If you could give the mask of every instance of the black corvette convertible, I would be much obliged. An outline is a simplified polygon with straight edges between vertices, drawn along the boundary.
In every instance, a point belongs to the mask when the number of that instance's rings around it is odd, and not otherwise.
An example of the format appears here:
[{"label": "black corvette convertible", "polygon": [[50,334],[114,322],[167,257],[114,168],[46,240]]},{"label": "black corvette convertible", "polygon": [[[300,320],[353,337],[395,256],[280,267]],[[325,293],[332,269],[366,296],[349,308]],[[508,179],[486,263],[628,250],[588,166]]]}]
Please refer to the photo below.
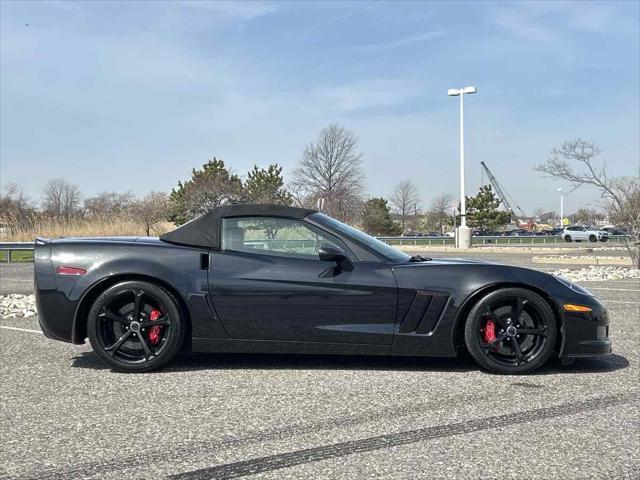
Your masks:
[{"label": "black corvette convertible", "polygon": [[466,351],[484,368],[497,373],[518,374],[534,371],[553,355],[566,359],[611,353],[606,309],[590,292],[566,280],[535,270],[467,260],[439,260],[407,255],[347,225],[313,210],[280,206],[242,204],[222,206],[158,238],[76,238],[35,241],[35,282],[40,325],[49,338],[81,344],[87,337],[98,356],[115,369],[140,372],[164,366],[180,351],[436,356],[453,357]]}]

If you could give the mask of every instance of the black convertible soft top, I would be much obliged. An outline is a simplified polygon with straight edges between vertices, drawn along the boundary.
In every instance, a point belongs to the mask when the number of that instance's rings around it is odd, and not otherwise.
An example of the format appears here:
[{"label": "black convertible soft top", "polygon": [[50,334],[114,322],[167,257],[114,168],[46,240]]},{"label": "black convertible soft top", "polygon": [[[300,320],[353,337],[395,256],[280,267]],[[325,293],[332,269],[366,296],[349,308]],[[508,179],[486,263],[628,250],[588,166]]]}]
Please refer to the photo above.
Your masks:
[{"label": "black convertible soft top", "polygon": [[317,211],[309,209],[277,205],[257,204],[230,204],[218,207],[201,216],[196,218],[181,226],[160,236],[161,240],[173,243],[217,249],[221,249],[220,227],[222,218],[237,217],[270,216],[297,219],[302,219]]}]

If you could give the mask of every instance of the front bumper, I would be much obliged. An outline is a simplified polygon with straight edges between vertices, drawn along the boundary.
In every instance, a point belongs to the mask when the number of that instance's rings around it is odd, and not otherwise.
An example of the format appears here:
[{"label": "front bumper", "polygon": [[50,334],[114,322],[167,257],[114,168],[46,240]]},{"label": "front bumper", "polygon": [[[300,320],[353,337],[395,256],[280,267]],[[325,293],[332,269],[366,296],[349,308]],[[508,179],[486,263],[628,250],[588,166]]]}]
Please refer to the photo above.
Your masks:
[{"label": "front bumper", "polygon": [[[594,297],[584,297],[580,298],[579,304],[588,306],[593,310],[587,313],[569,312],[562,310],[562,343],[559,354],[560,358],[574,358],[607,355],[612,352],[612,346],[609,336],[609,318],[605,306]],[[569,299],[560,299],[561,305],[568,303],[577,303],[575,298]]]}]

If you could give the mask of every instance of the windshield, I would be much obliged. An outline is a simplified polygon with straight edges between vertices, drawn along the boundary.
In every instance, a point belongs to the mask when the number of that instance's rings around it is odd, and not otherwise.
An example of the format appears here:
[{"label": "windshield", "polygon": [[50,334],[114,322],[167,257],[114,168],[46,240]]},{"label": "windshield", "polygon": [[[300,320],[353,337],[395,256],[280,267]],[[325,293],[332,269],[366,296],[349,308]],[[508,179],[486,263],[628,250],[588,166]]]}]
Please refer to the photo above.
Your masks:
[{"label": "windshield", "polygon": [[392,261],[407,261],[412,257],[394,248],[379,240],[361,231],[321,213],[313,213],[309,218],[329,227],[351,238],[388,259]]}]

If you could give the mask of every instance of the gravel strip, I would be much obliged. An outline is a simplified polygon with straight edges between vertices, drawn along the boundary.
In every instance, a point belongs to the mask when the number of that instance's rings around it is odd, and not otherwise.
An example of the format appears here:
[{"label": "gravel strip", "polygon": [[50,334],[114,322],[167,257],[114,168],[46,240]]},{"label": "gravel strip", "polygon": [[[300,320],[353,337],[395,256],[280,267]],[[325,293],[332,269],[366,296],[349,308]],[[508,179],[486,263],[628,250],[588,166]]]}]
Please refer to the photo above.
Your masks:
[{"label": "gravel strip", "polygon": [[575,282],[588,281],[615,280],[619,280],[629,278],[636,279],[640,279],[640,270],[626,267],[604,266],[598,266],[592,265],[586,268],[576,269],[560,269],[549,272],[554,275],[563,277]]},{"label": "gravel strip", "polygon": [[0,295],[0,318],[20,318],[33,317],[37,314],[36,310],[35,295],[16,294]]}]

